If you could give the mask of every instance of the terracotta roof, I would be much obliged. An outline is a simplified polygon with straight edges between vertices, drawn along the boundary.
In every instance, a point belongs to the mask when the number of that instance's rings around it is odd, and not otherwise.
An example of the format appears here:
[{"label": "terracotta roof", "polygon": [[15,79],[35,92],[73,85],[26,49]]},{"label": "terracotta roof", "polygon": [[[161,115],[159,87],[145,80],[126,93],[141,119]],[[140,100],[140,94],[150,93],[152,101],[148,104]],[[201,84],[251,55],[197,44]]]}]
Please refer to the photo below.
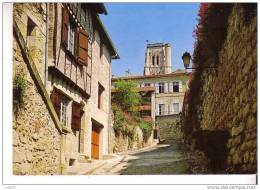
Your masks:
[{"label": "terracotta roof", "polygon": [[[148,86],[146,87],[138,87],[137,90],[139,92],[147,92],[152,91],[150,92],[155,91],[155,87],[152,87]],[[113,88],[112,90],[111,88],[111,92],[113,93],[117,92],[117,90]]]},{"label": "terracotta roof", "polygon": [[173,73],[166,74],[150,75],[145,75],[147,76],[142,75],[136,76],[118,77],[116,77],[112,78],[112,81],[116,81],[121,79],[124,80],[138,79],[153,78],[159,78],[157,77],[161,78],[165,77],[178,76],[184,75],[188,76],[192,75],[192,73],[184,72],[171,72]]}]

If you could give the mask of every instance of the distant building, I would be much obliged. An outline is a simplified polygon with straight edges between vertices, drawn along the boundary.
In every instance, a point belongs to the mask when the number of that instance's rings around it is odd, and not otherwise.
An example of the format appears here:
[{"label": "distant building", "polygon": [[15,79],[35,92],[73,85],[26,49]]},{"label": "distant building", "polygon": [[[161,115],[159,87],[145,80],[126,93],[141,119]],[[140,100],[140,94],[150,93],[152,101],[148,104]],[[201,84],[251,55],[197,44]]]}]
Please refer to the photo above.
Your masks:
[{"label": "distant building", "polygon": [[166,43],[156,43],[154,44],[148,44],[146,51],[146,56],[143,76],[136,76],[116,77],[112,78],[112,89],[113,87],[113,82],[121,79],[124,80],[135,80],[138,84],[138,88],[149,87],[155,87],[155,101],[154,105],[156,125],[156,130],[160,130],[159,131],[161,138],[164,138],[164,134],[165,126],[163,129],[159,123],[165,119],[171,118],[175,119],[179,114],[182,110],[185,91],[188,89],[188,83],[190,74],[184,70],[179,69],[172,73],[171,64],[171,51],[170,44]]},{"label": "distant building", "polygon": [[150,75],[167,74],[168,74],[172,72],[171,65],[171,47],[169,43],[154,43],[152,44],[147,44],[147,45],[145,56],[144,76]]}]

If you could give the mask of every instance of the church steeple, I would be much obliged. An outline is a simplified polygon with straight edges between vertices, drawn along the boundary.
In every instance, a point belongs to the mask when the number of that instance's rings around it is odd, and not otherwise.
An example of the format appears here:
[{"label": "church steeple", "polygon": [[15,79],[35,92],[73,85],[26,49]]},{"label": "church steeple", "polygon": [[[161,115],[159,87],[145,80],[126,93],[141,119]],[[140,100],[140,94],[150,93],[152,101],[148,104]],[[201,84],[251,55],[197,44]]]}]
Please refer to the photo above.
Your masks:
[{"label": "church steeple", "polygon": [[169,43],[153,43],[151,44],[147,44],[145,56],[145,62],[144,71],[144,75],[149,75],[166,74],[171,73],[171,47]]}]

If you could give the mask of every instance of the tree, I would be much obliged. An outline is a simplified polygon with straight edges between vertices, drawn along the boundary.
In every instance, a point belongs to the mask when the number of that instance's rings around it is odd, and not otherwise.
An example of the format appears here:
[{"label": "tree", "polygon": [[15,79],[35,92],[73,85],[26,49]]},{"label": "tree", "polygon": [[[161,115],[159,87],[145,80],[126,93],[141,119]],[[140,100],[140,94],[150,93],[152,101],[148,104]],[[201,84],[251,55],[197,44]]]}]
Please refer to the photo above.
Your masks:
[{"label": "tree", "polygon": [[116,82],[115,83],[115,88],[116,92],[112,97],[112,102],[113,102],[120,106],[123,110],[132,112],[136,111],[138,105],[140,105],[141,99],[141,95],[138,93],[137,88],[137,84],[135,81],[129,80],[120,80]]}]

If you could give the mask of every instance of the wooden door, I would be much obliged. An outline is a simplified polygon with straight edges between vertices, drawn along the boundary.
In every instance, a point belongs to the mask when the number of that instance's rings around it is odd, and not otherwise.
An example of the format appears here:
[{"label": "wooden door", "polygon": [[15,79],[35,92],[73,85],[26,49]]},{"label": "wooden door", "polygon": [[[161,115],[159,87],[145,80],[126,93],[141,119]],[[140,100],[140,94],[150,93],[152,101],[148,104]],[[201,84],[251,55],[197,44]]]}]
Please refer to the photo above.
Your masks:
[{"label": "wooden door", "polygon": [[97,126],[93,124],[92,127],[92,138],[91,142],[92,140],[91,146],[92,150],[91,154],[93,159],[99,159],[99,142],[100,130]]}]

